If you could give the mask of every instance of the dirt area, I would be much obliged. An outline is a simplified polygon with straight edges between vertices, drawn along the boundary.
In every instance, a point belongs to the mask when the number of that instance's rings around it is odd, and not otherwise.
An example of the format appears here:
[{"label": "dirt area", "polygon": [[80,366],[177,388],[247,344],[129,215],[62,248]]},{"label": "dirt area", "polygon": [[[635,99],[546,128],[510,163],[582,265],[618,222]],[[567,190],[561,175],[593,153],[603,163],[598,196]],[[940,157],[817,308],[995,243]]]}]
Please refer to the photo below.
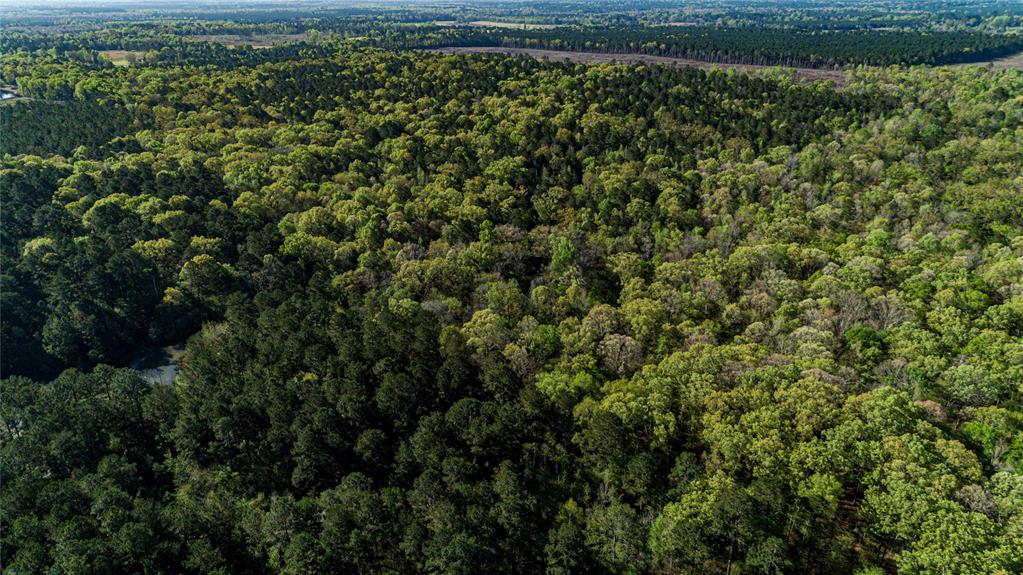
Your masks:
[{"label": "dirt area", "polygon": [[[706,69],[720,68],[725,69],[730,68],[745,71],[758,71],[775,69],[779,67],[739,64],[713,63],[697,60],[638,54],[613,54],[502,47],[447,47],[430,50],[435,52],[460,54],[481,53],[499,53],[515,55],[525,55],[555,61],[567,61],[586,63],[658,64],[677,67],[694,67]],[[835,70],[804,68],[783,68],[794,71],[796,80],[807,82],[822,80],[831,80],[838,86],[845,85],[846,81],[843,72]]]},{"label": "dirt area", "polygon": [[966,64],[959,64],[955,66],[977,66],[975,65],[985,66],[990,64],[995,69],[1018,69],[1023,70],[1023,52],[1017,54],[987,62],[972,63]]},{"label": "dirt area", "polygon": [[264,48],[294,42],[303,41],[308,37],[305,32],[296,34],[272,34],[248,36],[229,34],[201,35],[187,36],[186,38],[190,40],[205,42],[214,42],[223,44],[229,47],[244,46],[250,46],[254,48]]},{"label": "dirt area", "polygon": [[101,56],[111,61],[116,66],[127,66],[139,59],[144,55],[144,52],[139,51],[119,50],[103,50],[99,52]]}]

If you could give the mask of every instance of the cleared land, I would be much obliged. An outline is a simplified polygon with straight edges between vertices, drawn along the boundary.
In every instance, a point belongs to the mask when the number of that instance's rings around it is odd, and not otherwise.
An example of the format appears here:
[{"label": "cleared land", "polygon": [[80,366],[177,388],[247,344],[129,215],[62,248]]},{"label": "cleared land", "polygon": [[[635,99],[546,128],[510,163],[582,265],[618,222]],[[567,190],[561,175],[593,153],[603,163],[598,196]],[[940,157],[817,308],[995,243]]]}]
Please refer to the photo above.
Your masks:
[{"label": "cleared land", "polygon": [[[435,52],[460,54],[483,53],[498,53],[516,55],[525,55],[555,61],[567,60],[572,62],[591,63],[658,64],[677,67],[694,67],[708,69],[734,69],[746,71],[760,71],[781,68],[777,66],[719,63],[714,63],[698,60],[639,54],[614,54],[503,47],[447,47],[430,50]],[[797,80],[809,82],[820,80],[831,80],[837,85],[844,85],[846,81],[843,72],[836,70],[805,68],[785,68],[787,70],[793,70]]]},{"label": "cleared land", "polygon": [[452,20],[450,21],[436,21],[432,24],[439,26],[447,26],[452,27],[457,26],[480,27],[502,28],[523,30],[552,29],[566,26],[563,24],[548,24],[536,23],[514,22],[480,20],[461,23],[457,21]]},{"label": "cleared land", "polygon": [[1010,56],[986,62],[962,64],[956,66],[964,66],[979,65],[984,66],[989,64],[996,69],[1018,69],[1023,70],[1023,52]]},{"label": "cleared land", "polygon": [[116,66],[127,66],[143,56],[144,52],[139,51],[119,50],[103,50],[99,52],[101,56],[108,59]]},{"label": "cleared land", "polygon": [[563,25],[557,24],[524,23],[493,21],[484,21],[482,20],[469,22],[470,26],[516,29],[551,29],[560,27]]},{"label": "cleared land", "polygon": [[288,43],[302,41],[307,38],[307,34],[303,32],[295,34],[272,34],[247,36],[232,34],[197,35],[185,37],[188,39],[196,41],[220,43],[229,47],[242,46],[250,46],[254,48],[258,48],[274,46]]}]

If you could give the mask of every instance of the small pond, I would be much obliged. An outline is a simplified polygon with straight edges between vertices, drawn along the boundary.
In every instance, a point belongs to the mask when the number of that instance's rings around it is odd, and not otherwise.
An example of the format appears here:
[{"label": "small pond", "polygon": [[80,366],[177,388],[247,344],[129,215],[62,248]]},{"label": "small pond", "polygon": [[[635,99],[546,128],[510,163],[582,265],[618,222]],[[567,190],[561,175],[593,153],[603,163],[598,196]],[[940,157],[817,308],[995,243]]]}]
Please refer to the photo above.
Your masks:
[{"label": "small pond", "polygon": [[152,384],[170,385],[176,380],[178,363],[185,351],[185,343],[180,343],[162,347],[149,349],[130,363],[130,367],[140,372],[143,378]]}]

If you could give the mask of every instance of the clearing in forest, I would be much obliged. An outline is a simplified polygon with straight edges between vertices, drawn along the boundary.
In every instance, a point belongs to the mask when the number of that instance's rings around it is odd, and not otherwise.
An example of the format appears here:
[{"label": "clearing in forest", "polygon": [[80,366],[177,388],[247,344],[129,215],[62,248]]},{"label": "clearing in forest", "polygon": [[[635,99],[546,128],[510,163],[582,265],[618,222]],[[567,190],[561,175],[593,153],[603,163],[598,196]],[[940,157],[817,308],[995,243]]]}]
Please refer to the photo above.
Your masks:
[{"label": "clearing in forest", "polygon": [[[514,55],[525,55],[555,61],[567,60],[572,62],[591,63],[658,64],[677,67],[695,67],[707,69],[720,68],[729,68],[746,71],[767,70],[780,67],[748,64],[718,63],[689,59],[631,53],[599,53],[507,47],[445,47],[431,50],[440,53],[468,54],[475,53],[498,53]],[[793,70],[797,80],[808,82],[820,80],[832,80],[838,87],[846,83],[843,71],[826,69],[781,67]]]}]

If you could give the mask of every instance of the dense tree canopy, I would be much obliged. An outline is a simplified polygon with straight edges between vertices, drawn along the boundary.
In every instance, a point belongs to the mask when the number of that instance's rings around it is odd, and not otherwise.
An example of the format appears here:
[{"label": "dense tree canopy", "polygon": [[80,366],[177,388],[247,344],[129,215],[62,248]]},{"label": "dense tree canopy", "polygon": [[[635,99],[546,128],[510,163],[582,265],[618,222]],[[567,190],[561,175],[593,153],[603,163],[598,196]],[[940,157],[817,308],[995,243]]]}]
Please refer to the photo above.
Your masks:
[{"label": "dense tree canopy", "polygon": [[496,46],[613,53],[638,53],[715,62],[815,67],[834,67],[853,64],[881,65],[904,64],[945,64],[983,61],[1023,52],[1023,36],[991,34],[969,31],[867,30],[796,30],[770,27],[740,28],[670,25],[658,27],[634,26],[627,27],[613,26],[541,29],[471,28],[436,26],[399,28],[391,35],[368,39],[366,43],[377,46],[419,48],[446,46]]},{"label": "dense tree canopy", "polygon": [[[798,83],[785,74],[550,62],[494,55],[456,56],[349,46],[330,38],[260,49],[174,41],[130,66],[112,66],[85,42],[73,49],[22,46],[4,53],[0,79],[24,96],[0,107],[3,311],[0,419],[0,562],[9,573],[957,573],[1023,572],[1023,99],[1023,72],[976,67],[850,68],[846,87]],[[131,367],[141,352],[188,339],[174,384],[156,383]],[[291,24],[239,23],[238,29],[289,34]]]}]

